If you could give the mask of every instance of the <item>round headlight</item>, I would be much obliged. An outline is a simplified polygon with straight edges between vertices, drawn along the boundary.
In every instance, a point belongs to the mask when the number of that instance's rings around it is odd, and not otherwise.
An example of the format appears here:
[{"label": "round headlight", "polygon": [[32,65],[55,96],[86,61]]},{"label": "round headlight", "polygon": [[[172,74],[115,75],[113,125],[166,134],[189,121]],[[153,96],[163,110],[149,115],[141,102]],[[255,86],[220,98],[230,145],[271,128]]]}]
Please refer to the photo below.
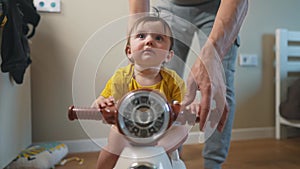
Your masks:
[{"label": "round headlight", "polygon": [[168,128],[170,121],[171,114],[171,110],[168,103],[164,97],[159,93],[155,91],[149,90],[141,89],[129,93],[121,99],[119,103],[118,112],[118,127],[121,133],[123,133],[130,140],[136,143],[141,144],[148,144],[153,142],[160,138]]}]

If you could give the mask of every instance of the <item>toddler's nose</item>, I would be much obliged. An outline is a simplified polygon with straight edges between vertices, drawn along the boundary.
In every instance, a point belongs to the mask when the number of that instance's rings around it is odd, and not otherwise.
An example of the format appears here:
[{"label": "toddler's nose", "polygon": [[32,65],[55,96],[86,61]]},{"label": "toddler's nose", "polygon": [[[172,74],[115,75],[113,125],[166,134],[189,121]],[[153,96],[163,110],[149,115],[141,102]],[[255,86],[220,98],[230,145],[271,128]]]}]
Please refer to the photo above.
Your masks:
[{"label": "toddler's nose", "polygon": [[151,36],[147,36],[146,41],[146,45],[149,46],[153,46],[153,40],[154,40]]}]

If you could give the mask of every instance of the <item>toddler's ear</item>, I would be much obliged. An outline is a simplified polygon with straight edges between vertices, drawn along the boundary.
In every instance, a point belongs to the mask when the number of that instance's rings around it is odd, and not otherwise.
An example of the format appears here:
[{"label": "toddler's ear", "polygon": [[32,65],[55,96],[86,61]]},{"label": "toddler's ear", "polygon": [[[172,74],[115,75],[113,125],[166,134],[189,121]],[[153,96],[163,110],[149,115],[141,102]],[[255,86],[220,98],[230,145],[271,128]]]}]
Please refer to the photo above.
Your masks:
[{"label": "toddler's ear", "polygon": [[174,51],[172,50],[170,50],[169,53],[165,59],[165,62],[169,62],[173,57],[174,55]]},{"label": "toddler's ear", "polygon": [[130,55],[131,53],[131,49],[129,45],[126,45],[125,51],[126,55]]},{"label": "toddler's ear", "polygon": [[127,57],[131,63],[134,63],[132,56],[132,52],[130,46],[128,45],[126,45],[125,52]]}]

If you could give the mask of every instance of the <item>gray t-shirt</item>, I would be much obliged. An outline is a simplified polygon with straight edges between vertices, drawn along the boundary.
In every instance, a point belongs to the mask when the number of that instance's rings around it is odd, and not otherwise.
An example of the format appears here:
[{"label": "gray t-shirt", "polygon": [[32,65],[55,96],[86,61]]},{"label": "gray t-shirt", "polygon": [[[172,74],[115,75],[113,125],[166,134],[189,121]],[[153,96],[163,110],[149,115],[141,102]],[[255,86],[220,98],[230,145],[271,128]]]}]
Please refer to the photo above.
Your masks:
[{"label": "gray t-shirt", "polygon": [[212,0],[168,0],[176,4],[181,5],[194,5],[203,3],[211,1]]}]

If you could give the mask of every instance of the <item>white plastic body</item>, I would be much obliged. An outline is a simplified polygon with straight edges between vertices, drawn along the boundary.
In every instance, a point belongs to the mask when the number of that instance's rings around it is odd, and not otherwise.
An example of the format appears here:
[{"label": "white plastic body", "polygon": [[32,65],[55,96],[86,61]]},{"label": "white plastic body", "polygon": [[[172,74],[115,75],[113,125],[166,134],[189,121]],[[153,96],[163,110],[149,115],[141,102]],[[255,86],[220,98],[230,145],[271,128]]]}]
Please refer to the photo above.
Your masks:
[{"label": "white plastic body", "polygon": [[162,147],[154,146],[143,146],[137,147],[139,146],[135,146],[133,147],[126,147],[122,152],[114,169],[126,169],[131,167],[135,164],[139,164],[144,163],[151,164],[157,167],[157,169],[186,169],[186,166],[179,158],[174,160],[176,161],[171,160],[165,151]]}]

